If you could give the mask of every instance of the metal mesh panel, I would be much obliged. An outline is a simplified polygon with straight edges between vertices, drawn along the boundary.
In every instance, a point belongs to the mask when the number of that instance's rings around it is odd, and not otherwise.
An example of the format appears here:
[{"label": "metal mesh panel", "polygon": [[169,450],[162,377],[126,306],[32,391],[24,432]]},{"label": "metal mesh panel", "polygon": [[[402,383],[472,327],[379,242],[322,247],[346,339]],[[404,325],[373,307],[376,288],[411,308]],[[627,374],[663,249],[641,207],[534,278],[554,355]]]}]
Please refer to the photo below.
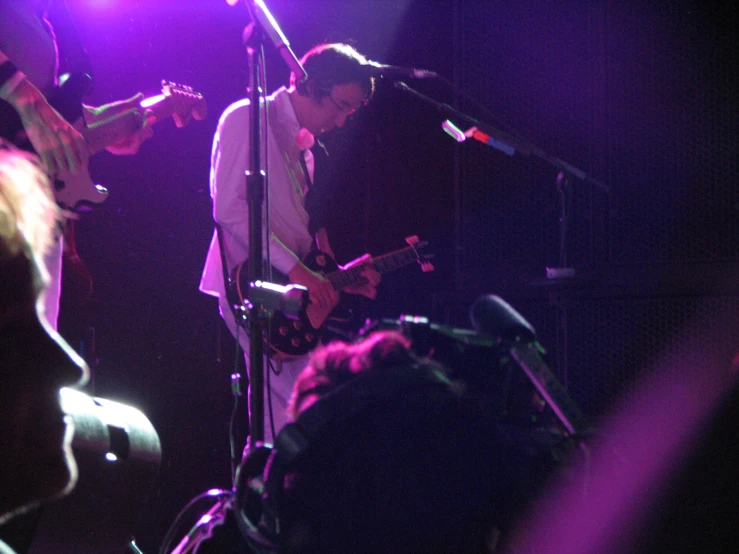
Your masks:
[{"label": "metal mesh panel", "polygon": [[[739,351],[739,296],[693,297],[571,297],[567,302],[568,360],[567,375],[557,366],[559,342],[557,332],[557,311],[547,298],[524,298],[506,297],[507,301],[536,328],[538,339],[548,351],[550,368],[567,386],[571,396],[583,411],[596,420],[623,395],[639,386],[652,368],[668,366],[671,371],[680,371],[685,361],[696,358],[717,360],[728,368],[733,355]],[[437,299],[436,322],[469,328],[468,310],[473,299],[462,299],[452,295]]]},{"label": "metal mesh panel", "polygon": [[612,223],[613,262],[714,260],[736,257],[739,252],[739,229],[736,224],[739,206],[737,183],[737,153],[739,149],[737,82],[737,50],[729,39],[730,25],[718,3],[711,8],[683,1],[661,5],[626,3],[610,3],[607,18],[607,75],[610,148],[610,179],[614,187],[614,211]]},{"label": "metal mesh panel", "polygon": [[[739,257],[739,156],[739,100],[737,82],[737,49],[730,37],[737,20],[735,7],[729,2],[698,4],[689,0],[666,3],[548,2],[496,3],[473,1],[459,3],[458,85],[505,122],[494,119],[462,101],[462,107],[507,131],[506,122],[547,150],[613,187],[607,203],[604,194],[575,182],[569,239],[569,265],[582,268],[594,265],[727,260]],[[553,185],[556,172],[544,162],[517,155],[514,159],[481,144],[466,144],[462,152],[460,226],[462,253],[460,273],[462,287],[467,284],[465,274],[484,269],[527,276],[557,261],[558,199]]]},{"label": "metal mesh panel", "polygon": [[[593,78],[595,59],[590,49],[589,10],[585,5],[563,10],[560,2],[534,2],[498,3],[460,2],[461,33],[458,56],[462,69],[458,74],[459,87],[483,104],[487,112],[464,100],[461,107],[506,132],[517,131],[548,152],[580,167],[586,166],[592,157]],[[527,277],[537,270],[542,277],[545,265],[556,265],[559,257],[558,221],[560,206],[555,184],[557,170],[539,158],[516,155],[512,158],[484,145],[467,143],[461,156],[463,270],[485,268],[501,273],[520,273],[523,267]],[[591,190],[577,181],[573,188],[570,228],[570,253],[580,265],[592,263],[591,220]]]},{"label": "metal mesh panel", "polygon": [[723,362],[727,369],[733,355],[739,347],[737,328],[739,309],[739,298],[729,296],[704,298],[628,298],[586,299],[573,302],[569,319],[572,339],[570,344],[569,389],[573,397],[585,411],[598,416],[617,398],[638,386],[651,368],[668,366],[670,371],[679,372],[686,362],[696,356]]}]

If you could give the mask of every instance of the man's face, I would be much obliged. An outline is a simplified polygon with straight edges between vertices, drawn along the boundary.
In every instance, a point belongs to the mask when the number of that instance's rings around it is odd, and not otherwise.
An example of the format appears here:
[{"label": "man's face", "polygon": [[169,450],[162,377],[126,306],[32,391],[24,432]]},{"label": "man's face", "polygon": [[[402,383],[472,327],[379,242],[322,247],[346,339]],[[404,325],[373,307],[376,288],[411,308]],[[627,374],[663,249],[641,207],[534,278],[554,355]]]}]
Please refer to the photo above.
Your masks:
[{"label": "man's face", "polygon": [[347,120],[363,103],[364,95],[359,83],[348,83],[333,86],[328,95],[318,100],[313,100],[307,104],[302,114],[298,114],[299,123],[310,131],[313,135],[318,136],[330,131],[337,127],[343,127]]},{"label": "man's face", "polygon": [[38,310],[39,290],[38,265],[21,252],[12,258],[0,258],[0,285],[4,289],[0,294],[0,443],[2,450],[0,459],[0,522],[18,510],[61,495],[71,489],[76,480],[76,469],[70,446],[73,430],[67,423],[60,405],[59,388],[81,384],[87,377],[87,369],[84,363],[56,333],[52,331]]}]

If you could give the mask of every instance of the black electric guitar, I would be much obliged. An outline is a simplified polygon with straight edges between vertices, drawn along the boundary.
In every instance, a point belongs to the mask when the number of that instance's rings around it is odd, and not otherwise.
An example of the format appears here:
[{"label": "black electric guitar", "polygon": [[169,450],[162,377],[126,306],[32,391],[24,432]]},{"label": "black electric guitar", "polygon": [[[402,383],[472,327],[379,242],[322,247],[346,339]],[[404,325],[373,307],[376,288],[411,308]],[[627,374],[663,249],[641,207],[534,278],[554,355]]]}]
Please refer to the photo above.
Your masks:
[{"label": "black electric guitar", "polygon": [[[424,272],[433,271],[434,267],[429,260],[433,255],[426,252],[427,243],[419,241],[418,236],[406,237],[407,247],[384,255],[373,257],[364,264],[342,270],[331,256],[319,250],[310,251],[302,261],[310,269],[321,274],[330,281],[335,290],[339,291],[361,283],[364,279],[362,274],[365,266],[371,266],[381,275],[413,263],[419,263]],[[279,311],[275,311],[270,319],[269,329],[265,339],[273,354],[277,353],[287,357],[296,357],[306,354],[316,347],[329,320],[334,318],[330,313],[318,313],[311,304],[300,311],[297,318],[292,318]],[[249,286],[247,263],[245,262],[236,267],[232,280],[234,289],[231,296],[236,302],[243,304],[245,299],[244,294]],[[278,272],[278,280],[287,283],[288,277]]]},{"label": "black electric guitar", "polygon": [[[88,85],[82,78],[73,77],[49,96],[49,103],[81,133],[87,144],[90,156],[137,132],[145,122],[138,110],[132,109],[86,127],[81,114],[81,100]],[[207,109],[204,97],[189,87],[163,81],[161,94],[142,100],[141,107],[151,111],[155,122],[161,121],[171,116],[178,127],[183,127],[193,118],[201,121],[206,115]],[[108,190],[100,185],[95,184],[90,176],[88,167],[84,166],[73,172],[63,172],[53,176],[55,198],[61,207],[69,211],[75,211],[104,202],[108,196]],[[25,135],[20,119],[3,131],[2,135],[21,148],[34,152],[33,147]]]}]

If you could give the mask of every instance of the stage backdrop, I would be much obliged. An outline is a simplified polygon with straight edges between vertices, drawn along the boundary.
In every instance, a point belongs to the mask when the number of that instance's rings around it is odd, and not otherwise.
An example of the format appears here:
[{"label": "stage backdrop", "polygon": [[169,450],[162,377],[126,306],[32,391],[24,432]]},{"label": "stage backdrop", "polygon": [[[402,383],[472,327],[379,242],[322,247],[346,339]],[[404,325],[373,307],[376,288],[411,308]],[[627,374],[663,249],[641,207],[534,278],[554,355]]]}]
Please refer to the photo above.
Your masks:
[{"label": "stage backdrop", "polygon": [[[432,105],[380,81],[375,99],[326,144],[335,166],[328,202],[335,216],[329,229],[341,263],[365,252],[377,254],[403,246],[404,237],[415,234],[431,242],[437,271],[426,274],[411,266],[385,278],[377,302],[365,306],[367,318],[396,317],[403,312],[427,315],[437,322],[468,327],[467,308],[480,293],[499,293],[531,320],[552,356],[553,368],[586,411],[598,417],[617,394],[638,380],[641,370],[671,346],[685,324],[697,320],[731,346],[736,337],[714,313],[729,314],[737,302],[733,270],[739,254],[737,178],[737,52],[730,37],[738,22],[732,3],[670,2],[435,0],[273,0],[267,3],[298,54],[322,41],[350,41],[367,56],[384,63],[435,70],[449,81],[407,81],[417,91],[530,143],[604,183],[608,190],[570,178],[566,204],[566,263],[577,275],[565,283],[546,280],[545,268],[560,266],[562,204],[556,185],[557,169],[537,156],[507,155],[477,141],[455,142],[440,129],[445,117]],[[76,240],[94,280],[94,293],[87,295],[85,279],[68,270],[61,329],[94,363],[94,394],[137,406],[148,415],[162,439],[163,464],[134,534],[145,552],[155,552],[170,522],[191,497],[211,487],[230,487],[228,429],[232,401],[229,376],[234,367],[233,346],[218,317],[215,301],[196,290],[212,231],[208,176],[211,141],[220,112],[245,94],[247,67],[241,35],[248,18],[245,7],[215,0],[172,1],[68,0],[95,71],[96,87],[88,102],[95,105],[142,92],[155,95],[161,78],[184,83],[205,94],[210,116],[183,129],[163,121],[135,158],[99,154],[91,163],[94,178],[111,189],[109,201],[80,220]],[[268,90],[286,84],[288,73],[279,56],[267,46]]]}]

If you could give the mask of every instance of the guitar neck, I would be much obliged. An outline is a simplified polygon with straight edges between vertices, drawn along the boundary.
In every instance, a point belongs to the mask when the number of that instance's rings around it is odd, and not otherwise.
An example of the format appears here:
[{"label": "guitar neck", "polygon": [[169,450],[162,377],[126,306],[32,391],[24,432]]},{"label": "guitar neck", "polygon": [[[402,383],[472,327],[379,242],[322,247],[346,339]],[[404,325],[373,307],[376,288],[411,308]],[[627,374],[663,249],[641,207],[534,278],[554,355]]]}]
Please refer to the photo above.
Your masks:
[{"label": "guitar neck", "polygon": [[[126,137],[136,133],[144,123],[141,113],[137,109],[132,109],[92,125],[82,130],[82,134],[88,146],[89,154],[95,154]],[[152,113],[156,123],[174,114],[174,105],[167,96],[162,95],[145,100],[144,104]]]},{"label": "guitar neck", "polygon": [[[415,249],[411,246],[377,257],[372,258],[369,263],[378,273],[383,274],[390,272],[407,265],[418,262],[418,255]],[[326,275],[326,277],[332,284],[335,290],[340,290],[357,284],[363,281],[364,278],[362,274],[365,264],[350,268],[346,270],[335,271]]]}]

